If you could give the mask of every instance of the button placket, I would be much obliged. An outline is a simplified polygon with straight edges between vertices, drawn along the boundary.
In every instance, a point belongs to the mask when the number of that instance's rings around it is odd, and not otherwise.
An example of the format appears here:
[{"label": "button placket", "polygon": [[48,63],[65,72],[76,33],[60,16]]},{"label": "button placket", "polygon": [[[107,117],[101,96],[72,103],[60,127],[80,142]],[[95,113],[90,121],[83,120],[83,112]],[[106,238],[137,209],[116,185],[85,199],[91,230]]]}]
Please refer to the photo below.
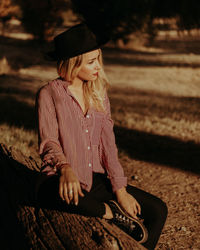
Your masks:
[{"label": "button placket", "polygon": [[89,131],[88,126],[88,120],[90,117],[90,116],[88,113],[85,117],[84,121],[86,122],[84,122],[86,129],[85,127],[86,138],[87,144],[88,146],[87,147],[88,152],[89,150],[88,155],[88,167],[91,168],[92,166],[92,157],[91,144]]}]

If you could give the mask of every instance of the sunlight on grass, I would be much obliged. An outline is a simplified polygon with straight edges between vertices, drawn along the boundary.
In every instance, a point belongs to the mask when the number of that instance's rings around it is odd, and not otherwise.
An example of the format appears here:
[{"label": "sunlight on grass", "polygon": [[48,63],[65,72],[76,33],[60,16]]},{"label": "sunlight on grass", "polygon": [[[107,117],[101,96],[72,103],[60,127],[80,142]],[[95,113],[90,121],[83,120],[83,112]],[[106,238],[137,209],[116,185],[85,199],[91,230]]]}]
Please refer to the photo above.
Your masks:
[{"label": "sunlight on grass", "polygon": [[40,161],[37,151],[38,146],[37,143],[37,135],[34,131],[30,130],[27,130],[22,127],[20,128],[14,126],[10,126],[10,125],[3,123],[5,124],[1,124],[0,129],[0,133],[1,143],[3,143],[7,145],[8,146],[12,146],[19,150],[25,155],[29,157],[31,155],[37,162],[41,162]]}]

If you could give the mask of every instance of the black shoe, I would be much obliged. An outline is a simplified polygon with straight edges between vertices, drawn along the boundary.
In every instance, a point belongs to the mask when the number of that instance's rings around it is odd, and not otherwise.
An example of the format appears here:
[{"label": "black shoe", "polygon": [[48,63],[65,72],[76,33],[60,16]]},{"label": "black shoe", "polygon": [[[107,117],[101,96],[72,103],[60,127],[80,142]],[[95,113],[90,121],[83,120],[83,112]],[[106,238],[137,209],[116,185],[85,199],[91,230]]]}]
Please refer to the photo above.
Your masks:
[{"label": "black shoe", "polygon": [[128,234],[133,238],[139,243],[145,243],[148,237],[148,232],[146,228],[143,224],[141,219],[136,219],[130,216],[125,212],[122,209],[115,200],[111,200],[107,203],[110,207],[113,214],[113,217],[112,222],[116,225],[122,230]]}]

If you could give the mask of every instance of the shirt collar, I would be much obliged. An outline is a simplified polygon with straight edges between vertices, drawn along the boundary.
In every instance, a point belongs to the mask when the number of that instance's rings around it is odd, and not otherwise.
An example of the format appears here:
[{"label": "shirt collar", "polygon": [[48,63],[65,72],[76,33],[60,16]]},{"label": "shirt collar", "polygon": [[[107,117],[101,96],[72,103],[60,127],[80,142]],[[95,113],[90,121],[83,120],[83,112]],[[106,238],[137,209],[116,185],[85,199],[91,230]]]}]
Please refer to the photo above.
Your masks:
[{"label": "shirt collar", "polygon": [[[62,79],[60,78],[56,79],[60,81],[61,81],[66,91],[66,92],[68,95],[73,97],[74,99],[74,97],[70,91],[68,87],[70,84],[70,82]],[[86,113],[90,115],[93,113],[94,109],[93,108],[89,108],[88,112]]]},{"label": "shirt collar", "polygon": [[73,98],[73,96],[68,87],[70,84],[70,82],[62,79],[60,78],[56,79],[62,82],[60,83],[64,84],[63,85],[68,95],[72,96]]}]

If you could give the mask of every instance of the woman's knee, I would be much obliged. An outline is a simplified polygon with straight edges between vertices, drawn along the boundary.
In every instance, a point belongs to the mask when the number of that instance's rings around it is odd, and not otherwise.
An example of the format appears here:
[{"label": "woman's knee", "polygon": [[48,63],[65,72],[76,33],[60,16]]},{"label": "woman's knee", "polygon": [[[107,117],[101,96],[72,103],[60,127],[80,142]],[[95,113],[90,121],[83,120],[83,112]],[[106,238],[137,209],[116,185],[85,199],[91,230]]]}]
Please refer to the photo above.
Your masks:
[{"label": "woman's knee", "polygon": [[156,213],[158,217],[165,219],[167,218],[168,212],[168,208],[166,203],[161,199],[157,197],[155,197],[153,203],[153,208],[155,209],[155,213]]},{"label": "woman's knee", "polygon": [[168,209],[166,203],[162,200],[156,196],[149,193],[143,190],[137,188],[131,185],[128,185],[127,187],[127,191],[136,198],[136,199],[142,207],[142,211],[143,209],[145,210],[145,214],[148,213],[148,214],[150,213],[153,215],[157,216],[161,218],[166,219],[168,213]]}]

